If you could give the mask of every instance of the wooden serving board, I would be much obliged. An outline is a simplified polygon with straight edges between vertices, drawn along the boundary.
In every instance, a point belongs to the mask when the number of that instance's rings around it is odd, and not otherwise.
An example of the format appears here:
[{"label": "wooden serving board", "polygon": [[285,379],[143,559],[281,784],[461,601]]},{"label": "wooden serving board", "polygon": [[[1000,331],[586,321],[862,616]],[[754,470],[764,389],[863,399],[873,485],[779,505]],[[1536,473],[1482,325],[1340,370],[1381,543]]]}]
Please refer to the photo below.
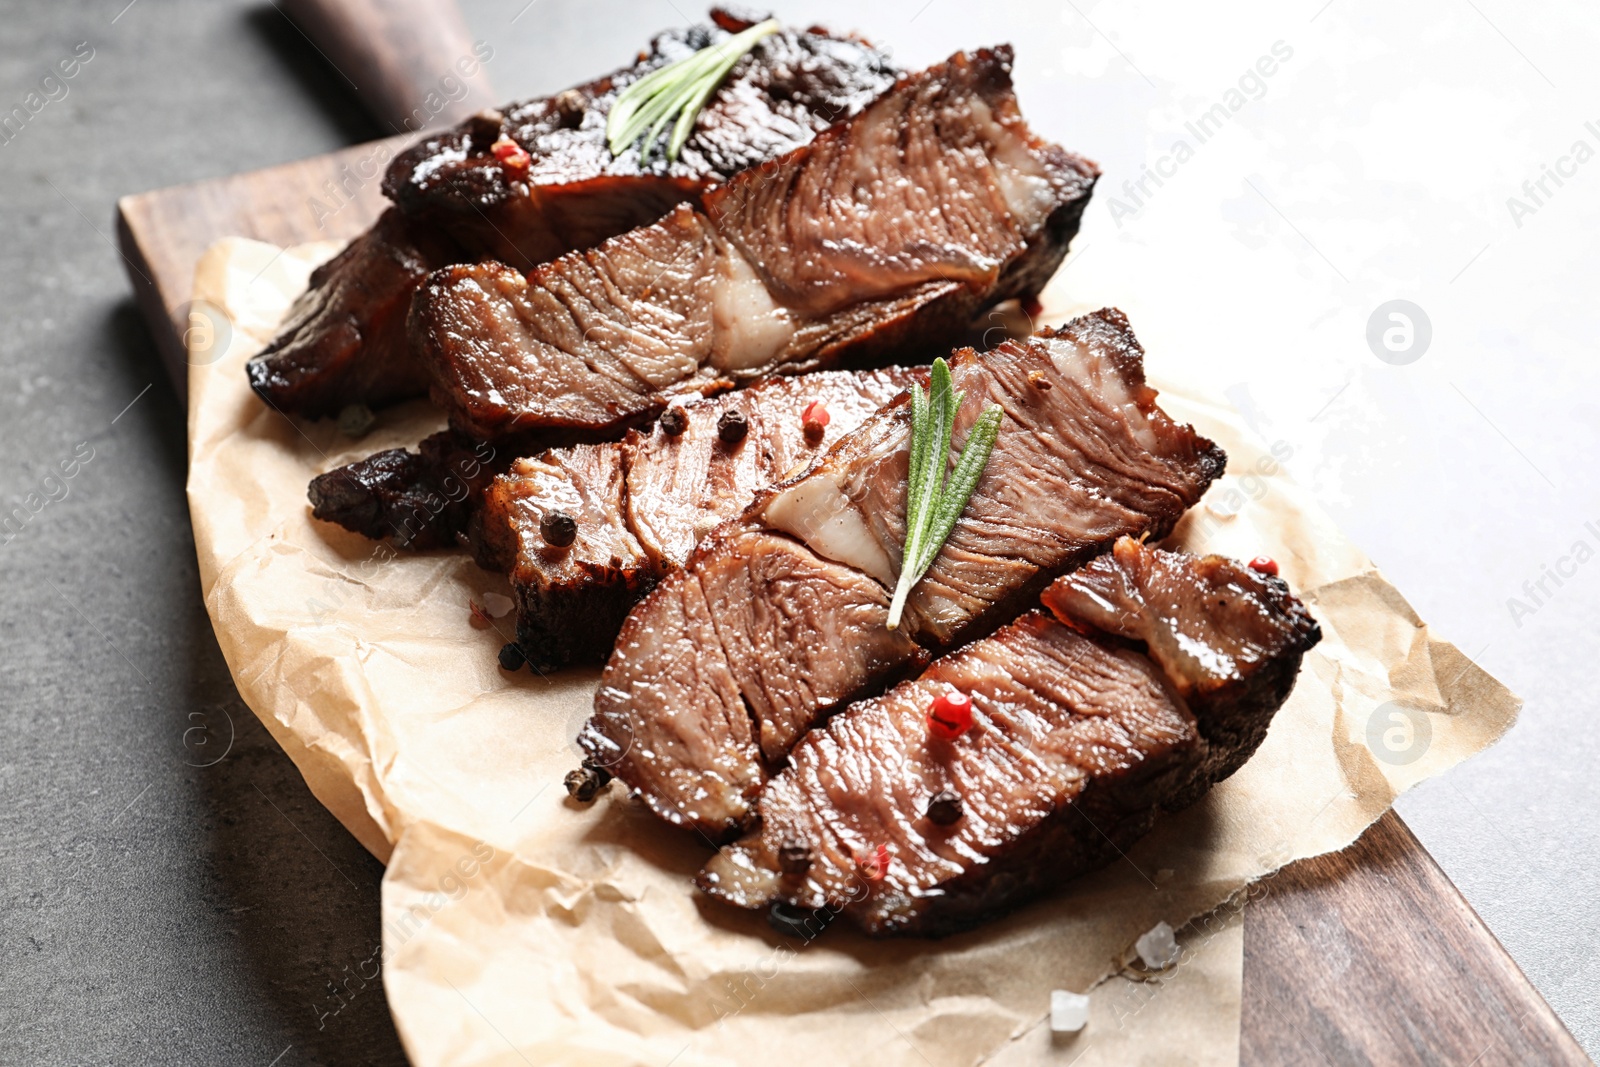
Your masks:
[{"label": "wooden serving board", "polygon": [[[1295,863],[1267,881],[1267,891],[1246,909],[1242,1062],[1253,1065],[1316,1064],[1584,1064],[1590,1061],[1506,952],[1394,812],[1390,812],[1344,853]],[[384,203],[375,181],[357,190],[353,200],[320,228],[306,201],[343,167],[371,155],[372,144],[239,176],[126,197],[119,204],[118,237],[141,305],[181,392],[185,375],[178,310],[188,298],[196,259],[212,241],[238,234],[282,245],[353,236],[376,218]]]}]

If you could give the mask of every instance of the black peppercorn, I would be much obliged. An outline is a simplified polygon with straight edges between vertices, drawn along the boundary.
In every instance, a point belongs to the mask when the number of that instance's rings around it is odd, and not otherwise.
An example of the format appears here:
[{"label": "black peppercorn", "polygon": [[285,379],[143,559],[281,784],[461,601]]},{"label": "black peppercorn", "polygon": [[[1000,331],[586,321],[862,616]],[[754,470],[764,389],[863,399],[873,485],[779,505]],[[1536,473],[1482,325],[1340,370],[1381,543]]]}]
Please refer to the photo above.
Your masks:
[{"label": "black peppercorn", "polygon": [[686,431],[688,424],[688,419],[681,406],[671,406],[661,415],[659,423],[663,433],[670,437],[679,437]]},{"label": "black peppercorn", "polygon": [[802,840],[793,837],[783,839],[778,852],[778,860],[780,869],[783,873],[793,875],[802,875],[808,870],[812,862],[812,851],[809,845]]},{"label": "black peppercorn", "polygon": [[926,810],[927,817],[937,825],[946,826],[953,824],[962,818],[964,813],[961,799],[957,794],[949,790],[942,790],[931,798]]},{"label": "black peppercorn", "polygon": [[718,420],[717,426],[719,438],[725,443],[731,445],[742,441],[748,433],[749,426],[747,418],[742,412],[731,408],[723,411]]},{"label": "black peppercorn", "polygon": [[577,522],[571,515],[563,511],[556,510],[546,513],[542,518],[540,524],[540,535],[546,543],[554,547],[561,548],[569,546],[574,542],[577,532]]},{"label": "black peppercorn", "polygon": [[570,797],[582,803],[587,803],[593,800],[600,790],[608,784],[612,776],[603,769],[586,763],[580,767],[569,772],[564,779],[564,784]]},{"label": "black peppercorn", "polygon": [[504,115],[497,110],[488,109],[479,112],[470,117],[467,122],[468,135],[473,149],[480,152],[487,152],[489,148],[503,133]]},{"label": "black peppercorn", "polygon": [[522,668],[526,662],[526,658],[522,650],[515,642],[504,644],[498,657],[500,667],[509,672],[513,672]]}]

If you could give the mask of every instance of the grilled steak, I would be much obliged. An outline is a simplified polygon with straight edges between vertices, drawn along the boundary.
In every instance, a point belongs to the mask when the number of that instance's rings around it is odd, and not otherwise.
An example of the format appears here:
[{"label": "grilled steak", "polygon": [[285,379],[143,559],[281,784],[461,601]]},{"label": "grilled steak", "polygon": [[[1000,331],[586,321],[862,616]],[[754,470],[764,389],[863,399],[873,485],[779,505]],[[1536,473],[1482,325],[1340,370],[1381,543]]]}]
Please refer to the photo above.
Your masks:
[{"label": "grilled steak", "polygon": [[1098,173],[1094,165],[1032,135],[1020,116],[1010,82],[1011,50],[1003,47],[965,54],[903,79],[856,116],[820,133],[811,144],[744,172],[704,196],[701,211],[682,204],[659,222],[522,273],[494,262],[448,268],[432,275],[417,294],[408,324],[413,343],[434,377],[433,393],[457,427],[481,439],[550,442],[602,439],[653,417],[676,395],[712,393],[775,373],[796,373],[841,363],[869,365],[947,345],[981,308],[1010,297],[1035,295],[1061,261]]},{"label": "grilled steak", "polygon": [[595,714],[578,738],[591,760],[621,778],[667,820],[722,838],[746,824],[764,781],[802,735],[828,713],[921,666],[929,652],[955,647],[1014,617],[1050,580],[1108,549],[1121,534],[1164,536],[1224,467],[1222,450],[1162,413],[1143,378],[1142,352],[1119,311],[1104,310],[1023,342],[1007,341],[985,355],[964,349],[951,360],[954,385],[966,393],[952,435],[959,443],[986,404],[999,403],[1005,414],[989,463],[956,529],[910,598],[900,628],[885,628],[903,537],[910,412],[904,397],[885,407],[799,477],[762,494],[744,514],[702,540],[683,569],[667,576],[625,622],[595,698]]},{"label": "grilled steak", "polygon": [[[749,909],[780,902],[806,909],[839,910],[872,935],[942,935],[971,927],[1059,887],[1063,881],[1110,861],[1145,833],[1161,813],[1182,808],[1245,762],[1291,689],[1303,655],[1320,637],[1318,627],[1281,581],[1256,574],[1227,559],[1156,551],[1125,537],[1111,553],[1051,586],[1045,601],[1067,626],[1038,611],[929,667],[923,675],[849,709],[803,739],[759,800],[760,828],[715,856],[696,881],[708,893]],[[971,696],[972,726],[955,738],[935,736],[927,720],[931,702],[954,689]]]},{"label": "grilled steak", "polygon": [[[683,563],[699,540],[716,525],[738,514],[758,492],[803,467],[839,436],[854,429],[923,372],[893,369],[873,372],[829,372],[769,380],[728,396],[695,400],[676,408],[677,415],[647,432],[632,431],[624,441],[551,450],[537,458],[519,460],[488,489],[481,514],[472,524],[475,553],[483,567],[510,572],[518,606],[518,642],[528,659],[542,671],[577,661],[604,662],[628,610],[660,577]],[[544,540],[541,525],[557,511],[576,519],[576,539],[569,546],[553,547]],[[808,432],[801,416],[813,403],[824,406],[827,425]]]},{"label": "grilled steak", "polygon": [[1111,552],[1045,590],[1041,601],[1059,620],[1137,642],[1159,666],[1171,686],[1199,718],[1200,732],[1210,746],[1199,791],[1231,775],[1252,755],[1265,736],[1272,710],[1286,700],[1296,678],[1300,655],[1320,640],[1320,627],[1280,579],[1264,575],[1224,557],[1154,551],[1125,538]]},{"label": "grilled steak", "polygon": [[[835,37],[820,29],[781,31],[762,40],[730,73],[699,115],[694,132],[674,164],[659,151],[641,168],[637,145],[612,158],[604,134],[605,120],[620,90],[644,75],[750,26],[750,21],[714,8],[712,23],[660,34],[632,65],[577,88],[482,114],[454,128],[428,136],[392,161],[383,190],[398,206],[316,273],[274,341],[247,366],[252,385],[263,398],[284,411],[312,417],[335,414],[348,403],[382,404],[425,394],[428,380],[404,340],[404,319],[416,288],[431,270],[492,256],[523,269],[651,222],[680,202],[696,203],[707,189],[746,168],[808,143],[817,132],[859,110],[893,83],[896,72],[883,53],[856,39]],[[489,148],[504,135],[531,154],[526,174],[510,173]]]},{"label": "grilled steak", "polygon": [[375,540],[389,540],[401,547],[421,550],[454,544],[478,506],[492,477],[507,464],[491,445],[470,441],[449,430],[425,438],[416,453],[393,448],[313,478],[307,491],[315,519],[335,523]]}]

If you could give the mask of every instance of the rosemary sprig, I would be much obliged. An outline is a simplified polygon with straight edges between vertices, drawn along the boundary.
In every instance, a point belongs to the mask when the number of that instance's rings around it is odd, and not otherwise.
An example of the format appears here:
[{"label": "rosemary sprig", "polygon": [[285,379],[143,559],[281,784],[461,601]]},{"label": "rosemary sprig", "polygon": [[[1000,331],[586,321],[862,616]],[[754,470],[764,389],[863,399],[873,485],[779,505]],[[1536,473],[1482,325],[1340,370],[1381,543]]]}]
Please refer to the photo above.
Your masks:
[{"label": "rosemary sprig", "polygon": [[674,163],[691,133],[698,114],[731,68],[763,38],[779,30],[779,22],[770,18],[728,38],[651,72],[623,89],[608,115],[606,131],[609,148],[614,157],[619,155],[644,134],[639,165],[647,163],[656,141],[668,121],[677,116],[665,154]]},{"label": "rosemary sprig", "polygon": [[1002,421],[1002,409],[990,403],[974,423],[953,471],[948,474],[950,442],[955,418],[965,393],[953,390],[949,367],[943,358],[934,360],[928,394],[914,384],[911,391],[912,435],[908,473],[906,533],[900,574],[890,608],[887,626],[892,630],[898,628],[909,593],[930,567],[966,507],[988,461]]}]

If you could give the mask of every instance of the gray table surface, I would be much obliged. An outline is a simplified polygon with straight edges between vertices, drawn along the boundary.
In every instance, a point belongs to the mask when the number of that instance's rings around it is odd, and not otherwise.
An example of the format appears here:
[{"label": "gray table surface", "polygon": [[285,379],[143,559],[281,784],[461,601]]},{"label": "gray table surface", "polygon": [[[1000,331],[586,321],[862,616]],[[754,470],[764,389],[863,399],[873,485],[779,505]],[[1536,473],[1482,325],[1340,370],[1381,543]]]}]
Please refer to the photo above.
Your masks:
[{"label": "gray table surface", "polygon": [[[908,0],[886,4],[796,3],[786,17],[862,29],[917,65],[964,45],[1010,39],[1019,45],[1018,84],[1034,125],[1104,162],[1109,176],[1084,235],[1107,249],[1073,269],[1093,295],[1150,272],[1187,273],[1195,328],[1244,352],[1216,384],[1300,446],[1292,469],[1321,488],[1331,510],[1429,620],[1528,699],[1522,723],[1497,748],[1405,797],[1401,812],[1588,1050],[1600,1050],[1600,981],[1590,967],[1600,926],[1596,880],[1595,577],[1600,520],[1588,461],[1597,446],[1593,320],[1595,177],[1575,161],[1521,214],[1505,202],[1586,139],[1596,37],[1591,11],[1554,9],[1537,19],[1502,2],[1402,15],[1361,0],[1192,13],[1119,4],[981,6]],[[117,196],[311,155],[379,134],[340,81],[269,4],[208,0],[0,3],[0,112],[19,104],[53,65],[87,40],[94,56],[0,151],[0,490],[8,509],[35,493],[47,502],[0,542],[0,955],[0,1063],[402,1063],[401,1048],[373,973],[381,868],[320,806],[235,693],[201,605],[184,491],[184,420],[132,303],[111,234]],[[494,1],[464,4],[473,32],[496,47],[490,74],[504,97],[560,88],[618,63],[652,31],[698,13],[669,2]],[[1112,224],[1116,192],[1279,39],[1293,41],[1296,58],[1178,190]],[[1432,314],[1433,351],[1410,367],[1379,363],[1363,338],[1369,312],[1396,295],[1418,301]],[[1167,246],[1162,211],[1231,226],[1212,264]],[[1154,332],[1170,350],[1184,334],[1158,323]],[[1550,566],[1568,576],[1529,591]]]}]

